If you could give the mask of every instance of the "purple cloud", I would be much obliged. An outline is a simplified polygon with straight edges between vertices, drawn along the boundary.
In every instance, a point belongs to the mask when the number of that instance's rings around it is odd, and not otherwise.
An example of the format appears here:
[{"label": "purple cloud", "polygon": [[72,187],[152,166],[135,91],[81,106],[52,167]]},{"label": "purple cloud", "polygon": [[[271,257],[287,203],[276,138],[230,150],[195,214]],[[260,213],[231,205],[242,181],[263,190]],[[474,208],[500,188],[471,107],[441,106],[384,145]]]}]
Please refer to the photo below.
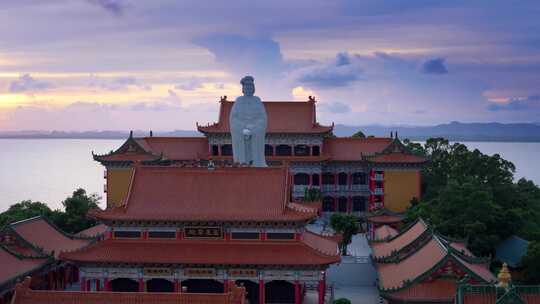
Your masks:
[{"label": "purple cloud", "polygon": [[488,106],[488,110],[493,111],[523,111],[536,110],[540,110],[540,95],[534,95],[524,98],[510,98],[507,102],[503,103],[493,103]]},{"label": "purple cloud", "polygon": [[27,92],[40,91],[49,89],[53,87],[53,85],[47,82],[35,80],[30,74],[24,74],[14,81],[10,83],[9,88],[9,92],[14,93],[22,93]]},{"label": "purple cloud", "polygon": [[433,74],[438,75],[447,74],[448,70],[445,65],[445,59],[443,58],[434,58],[436,59],[431,59],[424,62],[421,68],[421,72],[425,74]]},{"label": "purple cloud", "polygon": [[121,16],[124,12],[126,7],[127,7],[125,3],[121,0],[86,0],[90,3],[99,7],[100,7],[116,16]]}]

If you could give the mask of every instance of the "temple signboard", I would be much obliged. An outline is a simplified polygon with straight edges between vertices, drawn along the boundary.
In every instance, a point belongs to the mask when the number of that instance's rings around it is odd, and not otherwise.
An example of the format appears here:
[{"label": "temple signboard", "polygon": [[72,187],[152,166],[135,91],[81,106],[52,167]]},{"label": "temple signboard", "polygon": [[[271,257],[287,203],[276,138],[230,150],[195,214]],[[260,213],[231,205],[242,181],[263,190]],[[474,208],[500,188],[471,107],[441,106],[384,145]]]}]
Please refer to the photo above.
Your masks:
[{"label": "temple signboard", "polygon": [[228,271],[228,275],[232,277],[257,277],[258,274],[256,269],[229,269]]},{"label": "temple signboard", "polygon": [[143,272],[145,276],[172,276],[173,274],[173,270],[169,268],[149,267],[143,269]]},{"label": "temple signboard", "polygon": [[217,275],[217,271],[215,269],[211,268],[187,268],[185,269],[184,270],[184,276],[189,277],[214,277]]},{"label": "temple signboard", "polygon": [[194,226],[190,227],[184,227],[184,237],[187,239],[223,239],[223,232],[222,227],[201,227]]}]

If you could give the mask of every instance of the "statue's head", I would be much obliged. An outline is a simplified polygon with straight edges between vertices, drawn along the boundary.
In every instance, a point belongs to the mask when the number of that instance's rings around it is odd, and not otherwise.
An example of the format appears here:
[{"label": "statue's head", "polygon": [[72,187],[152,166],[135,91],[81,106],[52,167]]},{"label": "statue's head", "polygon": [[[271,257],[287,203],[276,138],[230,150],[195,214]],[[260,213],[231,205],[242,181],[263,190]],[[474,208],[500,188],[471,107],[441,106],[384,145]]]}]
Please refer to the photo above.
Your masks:
[{"label": "statue's head", "polygon": [[240,82],[242,85],[242,91],[245,96],[253,96],[255,92],[254,78],[251,76],[246,76],[242,78]]}]

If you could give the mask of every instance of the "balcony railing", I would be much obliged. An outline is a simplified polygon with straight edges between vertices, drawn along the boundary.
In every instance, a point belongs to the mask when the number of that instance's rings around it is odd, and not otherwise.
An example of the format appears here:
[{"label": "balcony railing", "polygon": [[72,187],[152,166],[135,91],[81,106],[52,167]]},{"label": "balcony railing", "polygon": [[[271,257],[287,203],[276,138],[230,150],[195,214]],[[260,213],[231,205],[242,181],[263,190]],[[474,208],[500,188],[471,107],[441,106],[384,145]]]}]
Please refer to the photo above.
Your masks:
[{"label": "balcony railing", "polygon": [[354,184],[351,186],[351,190],[354,191],[366,191],[368,190],[368,186],[364,184]]},{"label": "balcony railing", "polygon": [[333,185],[325,185],[323,184],[321,188],[322,191],[334,191],[336,188],[336,186],[332,184]]},{"label": "balcony railing", "polygon": [[373,194],[376,195],[382,195],[384,194],[384,190],[381,188],[376,188],[373,190]]}]

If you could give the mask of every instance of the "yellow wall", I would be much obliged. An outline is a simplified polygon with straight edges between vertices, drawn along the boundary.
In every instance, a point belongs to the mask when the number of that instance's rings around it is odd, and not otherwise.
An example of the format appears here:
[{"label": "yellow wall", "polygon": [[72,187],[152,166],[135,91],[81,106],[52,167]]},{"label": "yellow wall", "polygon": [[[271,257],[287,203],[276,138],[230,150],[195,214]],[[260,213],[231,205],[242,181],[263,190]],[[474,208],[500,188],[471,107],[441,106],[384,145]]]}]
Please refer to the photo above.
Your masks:
[{"label": "yellow wall", "polygon": [[107,171],[107,206],[110,207],[119,206],[124,200],[128,192],[132,174],[132,168],[109,168]]},{"label": "yellow wall", "polygon": [[396,212],[403,212],[410,204],[410,200],[414,197],[419,198],[419,184],[420,180],[418,175],[419,171],[390,171],[384,170],[384,203],[386,209]]}]

